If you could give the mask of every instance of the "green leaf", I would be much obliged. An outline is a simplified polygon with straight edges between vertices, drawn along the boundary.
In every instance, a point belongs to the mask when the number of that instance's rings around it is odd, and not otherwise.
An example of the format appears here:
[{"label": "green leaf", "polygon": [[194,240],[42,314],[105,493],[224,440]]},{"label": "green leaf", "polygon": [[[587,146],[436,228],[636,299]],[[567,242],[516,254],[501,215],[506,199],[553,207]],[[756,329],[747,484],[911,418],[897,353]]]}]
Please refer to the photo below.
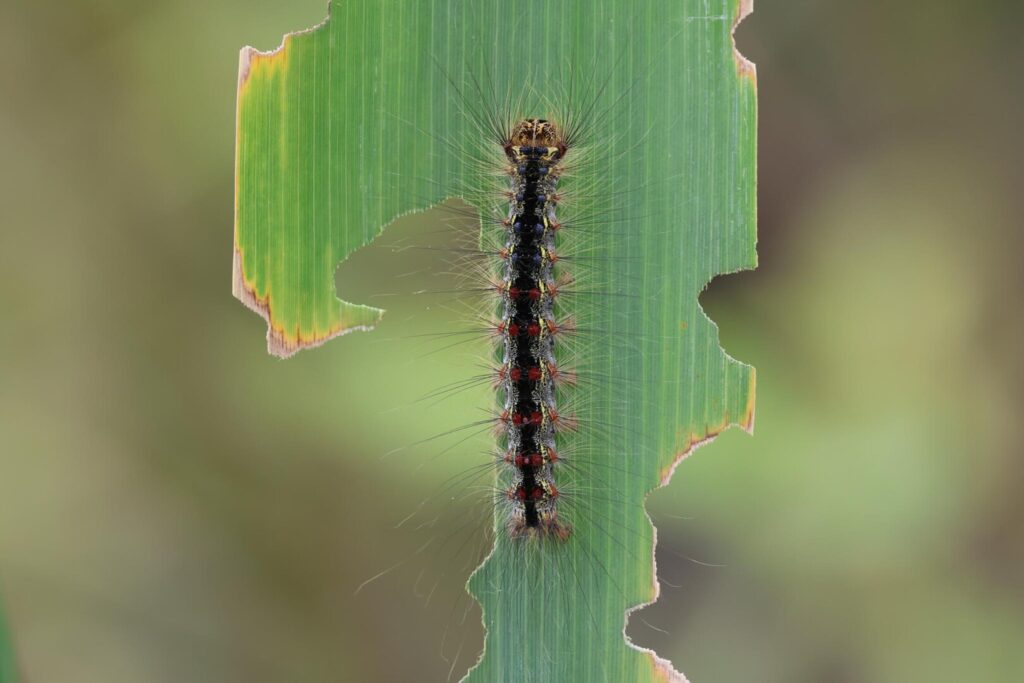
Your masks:
[{"label": "green leaf", "polygon": [[16,683],[18,680],[17,669],[17,665],[9,629],[4,613],[0,609],[0,683]]},{"label": "green leaf", "polygon": [[487,633],[485,652],[468,681],[648,681],[681,679],[668,663],[624,641],[626,611],[654,600],[653,528],[642,507],[647,493],[666,482],[682,457],[730,425],[753,426],[754,370],[730,358],[719,347],[716,329],[699,308],[697,296],[714,276],[755,266],[756,89],[752,67],[733,50],[732,30],[750,7],[740,0],[656,0],[634,3],[590,0],[354,1],[336,2],[329,20],[312,30],[287,36],[281,48],[269,54],[243,49],[239,79],[234,294],[267,319],[269,351],[283,357],[348,331],[371,329],[383,311],[336,299],[333,274],[338,264],[398,216],[439,203],[459,188],[478,187],[478,168],[463,146],[446,142],[474,132],[463,123],[474,92],[520,92],[537,108],[569,91],[567,74],[582,74],[599,115],[594,120],[596,183],[606,191],[596,205],[613,221],[587,244],[595,256],[589,279],[615,296],[580,296],[573,301],[575,315],[598,334],[582,348],[596,377],[580,400],[580,428],[572,447],[592,455],[567,475],[578,496],[568,542],[535,544],[507,538],[498,512],[495,550],[471,579],[470,590],[481,601]]}]

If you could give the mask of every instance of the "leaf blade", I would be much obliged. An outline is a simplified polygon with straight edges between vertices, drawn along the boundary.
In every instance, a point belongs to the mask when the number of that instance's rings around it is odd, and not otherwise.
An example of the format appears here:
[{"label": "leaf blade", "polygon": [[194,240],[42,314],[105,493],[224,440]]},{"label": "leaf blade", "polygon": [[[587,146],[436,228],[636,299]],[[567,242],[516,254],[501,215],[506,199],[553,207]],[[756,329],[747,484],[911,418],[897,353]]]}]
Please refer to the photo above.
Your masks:
[{"label": "leaf blade", "polygon": [[[756,90],[751,69],[733,54],[732,29],[749,7],[735,0],[678,3],[659,0],[639,7],[589,0],[554,3],[534,2],[416,3],[394,0],[380,3],[340,3],[330,20],[310,31],[289,36],[276,54],[244,53],[240,80],[235,272],[235,295],[266,317],[271,352],[284,356],[354,329],[370,329],[383,311],[337,300],[333,288],[333,267],[397,216],[438,203],[450,194],[434,179],[472,179],[474,168],[458,151],[416,131],[437,131],[460,118],[456,85],[486,72],[501,92],[529,73],[555,75],[568,64],[609,75],[598,105],[611,112],[596,134],[638,142],[628,165],[609,160],[607,186],[631,188],[610,200],[612,213],[635,217],[628,230],[612,230],[600,237],[597,279],[627,290],[614,306],[597,297],[580,300],[579,316],[606,333],[601,349],[590,348],[604,380],[589,392],[583,418],[596,428],[581,430],[580,448],[610,457],[631,452],[616,468],[590,466],[579,476],[592,496],[575,520],[576,532],[563,549],[522,549],[499,532],[495,550],[473,577],[471,589],[482,602],[487,633],[486,653],[468,680],[655,680],[678,675],[651,653],[628,647],[622,635],[626,610],[654,599],[653,530],[642,506],[648,492],[667,481],[680,459],[731,424],[753,426],[754,370],[728,357],[719,347],[716,328],[697,305],[698,294],[715,275],[756,266],[755,203]],[[540,619],[532,605],[539,589],[545,602]],[[530,69],[518,63],[530,54]]]}]

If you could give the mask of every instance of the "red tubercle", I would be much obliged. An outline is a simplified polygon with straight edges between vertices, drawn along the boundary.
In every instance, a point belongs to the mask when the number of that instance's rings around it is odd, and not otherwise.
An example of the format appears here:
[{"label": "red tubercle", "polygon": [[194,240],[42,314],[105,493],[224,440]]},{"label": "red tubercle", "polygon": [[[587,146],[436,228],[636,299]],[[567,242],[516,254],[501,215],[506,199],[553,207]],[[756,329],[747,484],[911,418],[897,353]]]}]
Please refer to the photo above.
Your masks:
[{"label": "red tubercle", "polygon": [[518,323],[512,322],[507,327],[507,331],[510,337],[518,337],[520,333],[520,329]]},{"label": "red tubercle", "polygon": [[541,380],[543,376],[543,371],[539,366],[531,367],[525,370],[517,366],[510,367],[506,365],[499,368],[497,372],[499,382],[507,378],[514,382],[518,382],[524,379],[535,382]]},{"label": "red tubercle", "polygon": [[510,500],[517,500],[520,502],[524,502],[528,499],[535,501],[543,499],[546,493],[543,487],[539,486],[534,486],[528,489],[520,484],[513,489],[510,489],[507,494]]},{"label": "red tubercle", "polygon": [[519,298],[520,294],[520,290],[513,286],[507,288],[507,292],[509,297],[513,299]]},{"label": "red tubercle", "polygon": [[529,417],[529,423],[532,425],[541,425],[543,422],[543,413],[540,411],[532,411]]},{"label": "red tubercle", "polygon": [[530,467],[541,467],[543,464],[543,457],[538,453],[531,454],[520,454],[515,456],[512,461],[517,468]]},{"label": "red tubercle", "polygon": [[531,322],[528,326],[526,331],[528,336],[532,337],[536,337],[540,335],[541,328],[539,324],[535,322]]}]

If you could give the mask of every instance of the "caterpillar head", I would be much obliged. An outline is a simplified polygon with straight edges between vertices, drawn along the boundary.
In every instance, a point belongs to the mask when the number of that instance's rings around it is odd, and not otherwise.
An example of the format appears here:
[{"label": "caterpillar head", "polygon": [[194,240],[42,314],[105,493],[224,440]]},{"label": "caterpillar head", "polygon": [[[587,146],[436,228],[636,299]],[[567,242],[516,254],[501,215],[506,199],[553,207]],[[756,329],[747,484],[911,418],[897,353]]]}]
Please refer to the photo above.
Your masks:
[{"label": "caterpillar head", "polygon": [[505,145],[505,152],[508,158],[514,163],[520,163],[532,159],[550,162],[558,159],[564,155],[566,147],[562,139],[561,132],[555,123],[544,119],[528,118],[522,120],[514,126],[508,140]]},{"label": "caterpillar head", "polygon": [[510,142],[515,146],[540,146],[544,147],[555,146],[560,136],[557,126],[553,123],[544,119],[528,118],[519,122],[513,129]]}]

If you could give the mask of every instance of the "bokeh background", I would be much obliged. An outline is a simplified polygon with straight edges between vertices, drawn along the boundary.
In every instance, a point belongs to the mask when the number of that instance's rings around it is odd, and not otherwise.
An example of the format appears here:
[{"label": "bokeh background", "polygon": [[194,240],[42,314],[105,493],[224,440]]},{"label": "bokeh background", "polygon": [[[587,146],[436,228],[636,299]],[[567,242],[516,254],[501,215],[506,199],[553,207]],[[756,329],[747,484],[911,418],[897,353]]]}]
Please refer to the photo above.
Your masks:
[{"label": "bokeh background", "polygon": [[[466,569],[442,553],[419,552],[426,532],[395,524],[478,456],[460,447],[425,468],[417,442],[481,403],[472,390],[439,405],[414,399],[459,372],[450,353],[409,354],[408,335],[425,317],[444,324],[452,307],[388,293],[396,277],[430,270],[427,257],[362,251],[338,273],[347,298],[392,309],[378,333],[346,337],[282,363],[265,355],[263,322],[230,297],[234,99],[238,48],[277,46],[282,33],[321,21],[325,0],[144,3],[104,0],[16,2],[0,5],[0,208],[0,597],[25,681],[444,681],[461,675],[481,645],[477,613],[460,596]],[[659,527],[662,599],[633,618],[628,632],[700,682],[1019,681],[1024,671],[1024,404],[1022,230],[1023,10],[1015,2],[761,2],[737,33],[741,50],[758,65],[760,98],[760,269],[716,280],[702,299],[731,354],[758,367],[757,434],[730,431],[685,462],[649,505]],[[395,235],[413,234],[430,215],[395,225]]]}]

